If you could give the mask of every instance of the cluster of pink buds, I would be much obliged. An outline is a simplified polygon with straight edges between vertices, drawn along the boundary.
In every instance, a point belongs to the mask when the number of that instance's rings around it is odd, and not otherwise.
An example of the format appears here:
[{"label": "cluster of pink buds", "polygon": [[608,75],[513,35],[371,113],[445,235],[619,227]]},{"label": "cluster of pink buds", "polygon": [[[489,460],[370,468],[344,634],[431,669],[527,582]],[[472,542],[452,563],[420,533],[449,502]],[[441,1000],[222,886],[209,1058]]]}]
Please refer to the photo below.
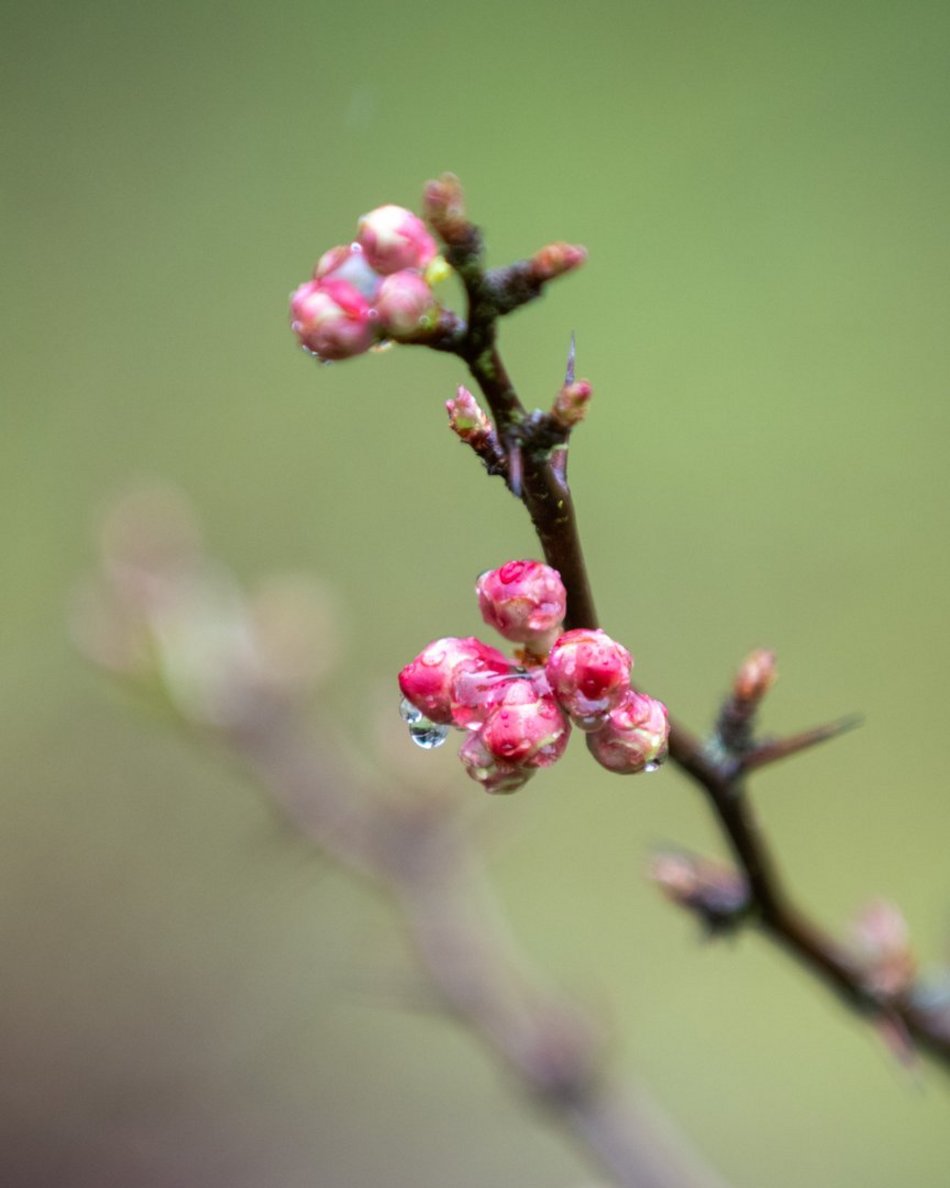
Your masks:
[{"label": "cluster of pink buds", "polygon": [[402,207],[385,204],[360,218],[356,241],[328,250],[317,263],[312,280],[300,285],[290,298],[291,327],[303,348],[321,360],[339,360],[353,357],[386,340],[407,341],[429,327],[437,319],[439,309],[431,285],[448,273],[448,267],[438,254],[436,244],[420,218]]},{"label": "cluster of pink buds", "polygon": [[577,629],[563,632],[567,596],[558,571],[534,560],[512,561],[479,577],[476,590],[483,619],[509,641],[521,645],[512,659],[476,638],[447,637],[432,642],[399,673],[404,718],[415,741],[426,748],[441,744],[453,727],[466,733],[459,755],[465,770],[490,793],[517,791],[538,769],[552,765],[563,755],[573,724],[586,733],[590,753],[605,768],[621,775],[654,770],[666,756],[669,727],[663,704],[630,688],[631,653],[601,630]]}]

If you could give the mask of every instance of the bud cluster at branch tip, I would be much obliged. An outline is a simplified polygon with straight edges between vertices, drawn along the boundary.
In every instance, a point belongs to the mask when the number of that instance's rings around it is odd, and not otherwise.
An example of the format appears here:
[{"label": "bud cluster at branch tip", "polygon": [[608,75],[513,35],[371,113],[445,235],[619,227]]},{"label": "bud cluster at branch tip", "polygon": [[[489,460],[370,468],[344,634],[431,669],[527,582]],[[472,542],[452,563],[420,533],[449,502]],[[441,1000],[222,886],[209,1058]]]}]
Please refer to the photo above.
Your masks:
[{"label": "bud cluster at branch tip", "polygon": [[387,204],[364,215],[359,221],[356,240],[329,250],[319,260],[311,280],[298,287],[290,297],[291,327],[304,350],[324,361],[352,358],[387,340],[413,341],[437,324],[440,308],[431,286],[447,274],[447,266],[438,254],[436,244],[420,218],[402,207]]},{"label": "bud cluster at branch tip", "polygon": [[534,560],[513,561],[479,576],[476,591],[483,618],[509,641],[523,646],[513,659],[473,637],[434,640],[398,674],[404,699],[403,712],[413,738],[427,748],[444,740],[451,726],[467,733],[458,756],[468,774],[490,793],[508,793],[519,789],[538,769],[552,765],[564,754],[573,724],[587,733],[590,752],[607,769],[622,775],[654,770],[666,755],[669,727],[664,705],[630,688],[632,657],[624,647],[599,630],[563,630],[567,594],[557,570]]}]

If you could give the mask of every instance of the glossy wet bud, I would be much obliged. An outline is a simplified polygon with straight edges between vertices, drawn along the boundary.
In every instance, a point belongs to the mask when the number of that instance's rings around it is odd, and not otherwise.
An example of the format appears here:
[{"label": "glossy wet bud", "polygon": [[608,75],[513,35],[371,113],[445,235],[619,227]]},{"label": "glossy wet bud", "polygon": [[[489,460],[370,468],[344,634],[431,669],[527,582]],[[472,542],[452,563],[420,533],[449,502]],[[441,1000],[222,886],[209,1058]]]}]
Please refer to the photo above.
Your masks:
[{"label": "glossy wet bud", "polygon": [[367,299],[347,281],[330,278],[303,284],[291,295],[291,328],[304,348],[323,359],[339,361],[366,352],[376,339],[375,319]]},{"label": "glossy wet bud", "polygon": [[453,679],[467,672],[483,674],[508,674],[512,669],[511,661],[500,652],[474,637],[446,637],[432,642],[412,661],[401,670],[398,680],[403,696],[433,723],[463,725],[455,721]]},{"label": "glossy wet bud", "polygon": [[379,207],[361,217],[358,223],[358,241],[370,266],[384,276],[405,269],[424,269],[437,254],[436,244],[420,218],[405,208],[391,204]]},{"label": "glossy wet bud", "polygon": [[553,568],[533,560],[510,561],[498,569],[486,572],[479,577],[476,588],[480,609],[485,622],[492,626],[506,639],[527,645],[531,651],[539,655],[545,654],[561,632],[566,609],[566,592],[559,574]]},{"label": "glossy wet bud", "polygon": [[661,702],[631,690],[609,714],[605,723],[600,729],[586,735],[587,747],[598,763],[616,774],[631,774],[654,770],[665,759],[668,748],[669,722],[666,708]]},{"label": "glossy wet bud", "polygon": [[628,650],[601,630],[575,629],[560,636],[552,648],[545,665],[545,673],[555,696],[577,726],[586,731],[595,730],[604,725],[609,712],[621,702],[628,692],[633,660]]},{"label": "glossy wet bud", "polygon": [[491,707],[479,731],[480,738],[495,758],[505,762],[523,764],[533,767],[546,767],[556,762],[564,752],[570,735],[570,723],[550,692],[541,672],[536,675],[516,677],[506,683],[500,696]]},{"label": "glossy wet bud", "polygon": [[425,327],[427,320],[437,308],[432,290],[419,273],[405,269],[384,277],[375,300],[375,308],[381,333],[396,339],[411,337]]},{"label": "glossy wet bud", "polygon": [[536,769],[498,759],[487,747],[479,732],[471,732],[467,736],[459,752],[459,757],[468,775],[482,786],[485,791],[492,794],[509,794],[523,787]]}]

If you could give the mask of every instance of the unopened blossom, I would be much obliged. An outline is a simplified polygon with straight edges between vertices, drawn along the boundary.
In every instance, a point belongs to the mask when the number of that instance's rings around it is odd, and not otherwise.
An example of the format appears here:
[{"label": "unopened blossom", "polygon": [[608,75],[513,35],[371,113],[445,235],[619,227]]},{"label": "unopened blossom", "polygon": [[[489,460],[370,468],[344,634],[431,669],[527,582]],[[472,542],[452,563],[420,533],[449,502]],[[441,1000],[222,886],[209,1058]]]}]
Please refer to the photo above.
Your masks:
[{"label": "unopened blossom", "polygon": [[346,280],[328,279],[306,282],[293,293],[291,299],[291,328],[304,348],[323,359],[338,360],[352,357],[367,351],[376,339],[375,319],[367,299]]},{"label": "unopened blossom", "polygon": [[471,392],[461,384],[457,390],[456,396],[446,402],[445,406],[449,416],[450,427],[462,441],[473,445],[483,441],[493,433],[492,423]]},{"label": "unopened blossom", "polygon": [[410,337],[423,328],[437,306],[432,290],[419,273],[409,269],[403,269],[385,277],[382,281],[375,299],[375,309],[381,333],[397,339]]},{"label": "unopened blossom", "polygon": [[571,429],[584,419],[593,391],[592,385],[586,380],[574,380],[565,383],[558,392],[551,410],[551,416],[562,429]]},{"label": "unopened blossom", "polygon": [[736,675],[733,686],[733,696],[738,702],[755,703],[760,702],[777,680],[776,653],[767,649],[756,649],[745,658]]},{"label": "unopened blossom", "polygon": [[588,748],[596,760],[607,769],[618,774],[633,774],[652,769],[666,758],[668,747],[669,723],[666,707],[660,702],[646,695],[630,690],[618,706],[610,712],[604,725],[586,736]]},{"label": "unopened blossom", "polygon": [[420,218],[403,207],[390,204],[379,207],[360,218],[358,225],[358,242],[372,268],[383,276],[405,269],[424,269],[437,254],[436,244]]},{"label": "unopened blossom", "polygon": [[545,672],[553,693],[576,725],[585,730],[593,730],[603,725],[609,712],[622,701],[629,689],[632,660],[630,653],[602,630],[574,629],[563,634],[557,639],[545,663]]},{"label": "unopened blossom", "polygon": [[399,684],[404,697],[431,721],[440,724],[468,724],[464,722],[455,723],[455,694],[453,690],[453,680],[464,672],[484,674],[508,674],[512,667],[511,661],[500,652],[474,637],[445,637],[432,642],[412,661],[402,669],[399,675]]},{"label": "unopened blossom", "polygon": [[444,173],[439,178],[427,182],[423,194],[423,208],[429,223],[446,244],[457,244],[467,236],[471,229],[466,213],[464,194],[458,177],[451,173]]},{"label": "unopened blossom", "polygon": [[547,688],[543,675],[538,673],[540,679],[524,676],[507,682],[501,695],[491,707],[478,734],[490,752],[499,760],[524,764],[534,767],[546,767],[557,761],[564,752],[570,733],[570,724],[565,714]]},{"label": "unopened blossom", "polygon": [[566,592],[558,571],[535,560],[510,561],[498,569],[486,572],[479,577],[476,588],[480,609],[484,620],[508,640],[525,644],[537,655],[545,654],[561,631],[566,610]]},{"label": "unopened blossom", "polygon": [[587,250],[581,246],[562,242],[556,242],[545,246],[532,256],[530,262],[532,273],[537,280],[547,281],[555,278],[582,265],[587,260]]},{"label": "unopened blossom", "polygon": [[536,768],[500,759],[491,752],[478,732],[469,732],[459,752],[459,758],[468,775],[482,786],[485,791],[492,794],[507,794],[519,790],[534,773]]}]

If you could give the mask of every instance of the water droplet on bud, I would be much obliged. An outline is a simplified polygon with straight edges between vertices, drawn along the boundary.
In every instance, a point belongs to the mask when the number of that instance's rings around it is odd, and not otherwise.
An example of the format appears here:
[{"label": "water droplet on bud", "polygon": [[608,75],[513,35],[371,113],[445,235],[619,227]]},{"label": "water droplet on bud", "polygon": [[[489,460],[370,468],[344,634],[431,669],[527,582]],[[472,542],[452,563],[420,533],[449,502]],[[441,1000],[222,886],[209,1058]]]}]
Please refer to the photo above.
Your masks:
[{"label": "water droplet on bud", "polygon": [[648,774],[658,771],[662,765],[661,762],[654,761],[646,764],[643,769],[643,774]]},{"label": "water droplet on bud", "polygon": [[416,707],[404,697],[400,704],[400,715],[409,728],[410,739],[418,746],[423,749],[434,749],[440,746],[445,742],[450,730],[450,726],[433,723]]}]

